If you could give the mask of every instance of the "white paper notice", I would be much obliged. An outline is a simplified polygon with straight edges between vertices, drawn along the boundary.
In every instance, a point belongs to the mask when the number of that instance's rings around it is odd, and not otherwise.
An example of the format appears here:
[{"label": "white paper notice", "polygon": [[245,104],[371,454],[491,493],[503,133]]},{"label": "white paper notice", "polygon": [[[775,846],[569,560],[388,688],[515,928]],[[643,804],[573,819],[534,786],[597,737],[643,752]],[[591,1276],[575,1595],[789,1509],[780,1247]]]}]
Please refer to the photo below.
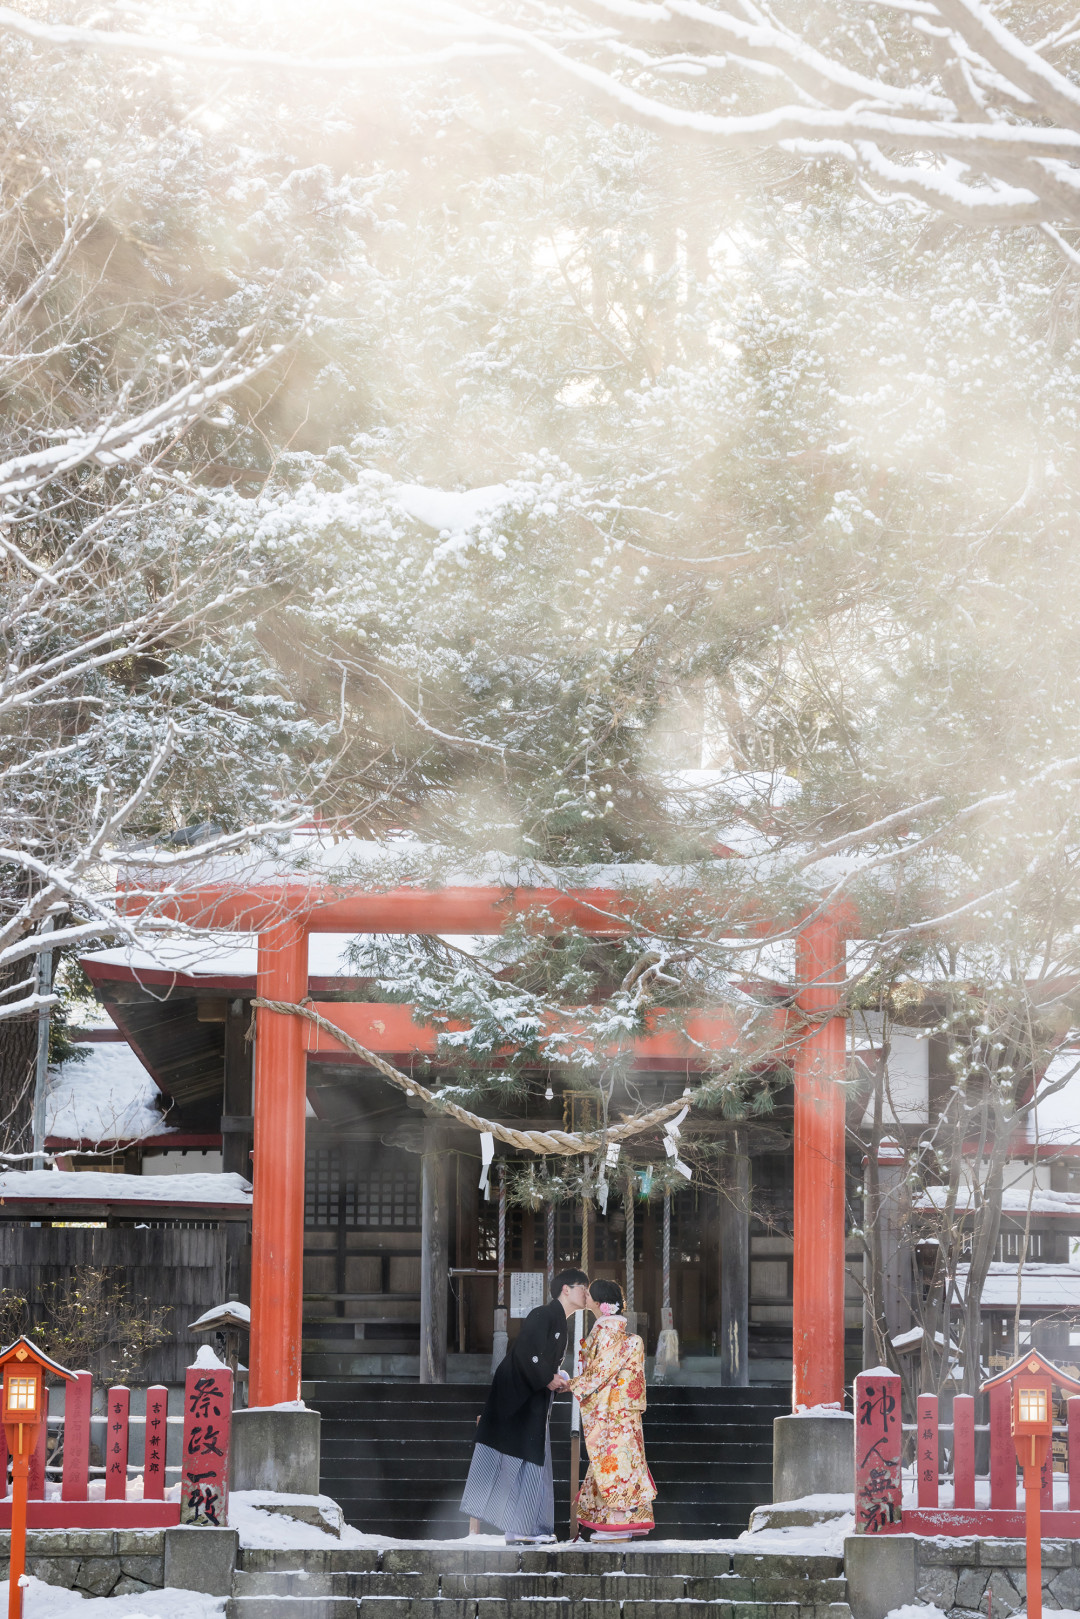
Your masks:
[{"label": "white paper notice", "polygon": [[531,1310],[545,1303],[544,1289],[545,1277],[543,1272],[511,1272],[510,1281],[510,1319],[524,1318]]}]

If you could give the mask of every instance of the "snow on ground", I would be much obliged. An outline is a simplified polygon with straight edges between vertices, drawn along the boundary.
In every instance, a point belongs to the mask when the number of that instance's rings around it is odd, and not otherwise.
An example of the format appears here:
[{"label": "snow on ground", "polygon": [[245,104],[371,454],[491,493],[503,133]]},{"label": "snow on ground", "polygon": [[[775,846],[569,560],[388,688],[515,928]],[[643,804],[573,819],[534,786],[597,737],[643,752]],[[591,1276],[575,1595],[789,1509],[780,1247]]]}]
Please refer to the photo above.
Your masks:
[{"label": "snow on ground", "polygon": [[252,1193],[251,1185],[238,1174],[227,1173],[156,1176],[148,1175],[138,1176],[90,1171],[58,1172],[50,1170],[8,1172],[0,1174],[0,1201],[35,1199],[95,1202],[119,1202],[128,1201],[173,1204],[184,1202],[211,1205],[250,1205]]},{"label": "snow on ground", "polygon": [[227,1599],[175,1588],[171,1588],[113,1597],[84,1597],[80,1592],[50,1585],[32,1576],[24,1578],[23,1619],[221,1619]]},{"label": "snow on ground", "polygon": [[164,1125],[161,1110],[161,1091],[129,1045],[124,1040],[87,1043],[80,1048],[86,1055],[49,1071],[46,1105],[46,1136],[75,1141],[135,1140],[148,1136],[167,1134],[172,1127]]},{"label": "snow on ground", "polygon": [[319,1527],[275,1511],[259,1510],[272,1504],[287,1507],[290,1503],[300,1506],[321,1506],[335,1514],[339,1509],[332,1499],[324,1496],[298,1495],[260,1490],[230,1492],[227,1524],[238,1530],[242,1547],[268,1549],[298,1549],[332,1547],[367,1547],[383,1543],[380,1537],[366,1536],[347,1525],[343,1526],[339,1537]]},{"label": "snow on ground", "polygon": [[[270,1503],[286,1508],[290,1502],[307,1506],[318,1504],[335,1511],[337,1505],[329,1498],[264,1491],[232,1491],[229,1498],[229,1525],[239,1531],[241,1547],[266,1549],[347,1548],[470,1550],[504,1548],[502,1534],[467,1535],[464,1518],[461,1536],[444,1539],[404,1538],[364,1533],[346,1525],[339,1538],[325,1530],[281,1513],[264,1510]],[[851,1510],[827,1523],[801,1528],[741,1533],[740,1537],[690,1541],[649,1538],[634,1542],[635,1551],[654,1550],[660,1552],[752,1551],[842,1556],[844,1536],[853,1532],[854,1516]],[[807,1505],[851,1506],[852,1496],[807,1497]],[[587,1550],[592,1542],[579,1540],[576,1548]],[[605,1549],[603,1542],[596,1544],[597,1551]]]},{"label": "snow on ground", "polygon": [[[907,1604],[890,1611],[885,1619],[946,1619],[945,1612],[933,1604]],[[1053,1609],[1054,1619],[1080,1619],[1080,1614],[1077,1610]],[[1026,1610],[1022,1610],[1011,1619],[1027,1619]]]},{"label": "snow on ground", "polygon": [[[795,1554],[843,1556],[844,1538],[854,1532],[855,1520],[853,1510],[818,1524],[802,1527],[767,1529],[755,1532],[745,1531],[739,1536],[737,1542],[716,1542],[716,1546],[732,1546],[739,1551],[772,1552]],[[834,1497],[823,1497],[832,1502]]]}]

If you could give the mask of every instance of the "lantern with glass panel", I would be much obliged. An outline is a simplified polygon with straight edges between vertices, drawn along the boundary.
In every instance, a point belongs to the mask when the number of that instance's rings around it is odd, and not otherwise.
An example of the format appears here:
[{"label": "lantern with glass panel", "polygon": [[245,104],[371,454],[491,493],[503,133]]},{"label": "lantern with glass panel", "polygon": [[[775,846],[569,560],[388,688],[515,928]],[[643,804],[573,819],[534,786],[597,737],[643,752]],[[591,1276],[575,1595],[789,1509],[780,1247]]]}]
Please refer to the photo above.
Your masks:
[{"label": "lantern with glass panel", "polygon": [[1065,1395],[1080,1395],[1080,1383],[1063,1372],[1037,1350],[1031,1349],[1005,1370],[982,1384],[984,1393],[1005,1387],[1009,1391],[1012,1435],[1018,1461],[1023,1473],[1025,1505],[1027,1619],[1042,1619],[1041,1546],[1041,1504],[1043,1467],[1050,1455],[1053,1429],[1053,1399],[1055,1388]]},{"label": "lantern with glass panel", "polygon": [[1064,1395],[1080,1394],[1080,1384],[1049,1361],[1037,1350],[1031,1349],[1006,1369],[983,1384],[984,1392],[1003,1385],[1009,1387],[1011,1404],[1011,1429],[1020,1466],[1025,1470],[1041,1465],[1052,1441],[1054,1414],[1054,1392],[1056,1388]]}]

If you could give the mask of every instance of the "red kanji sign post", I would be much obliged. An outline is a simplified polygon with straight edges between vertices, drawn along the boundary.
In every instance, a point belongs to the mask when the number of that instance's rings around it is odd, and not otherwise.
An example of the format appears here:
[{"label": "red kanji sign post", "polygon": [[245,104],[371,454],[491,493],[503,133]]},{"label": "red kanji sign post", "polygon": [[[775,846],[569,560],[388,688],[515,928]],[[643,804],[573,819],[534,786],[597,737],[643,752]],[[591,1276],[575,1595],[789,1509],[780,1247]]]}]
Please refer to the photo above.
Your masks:
[{"label": "red kanji sign post", "polygon": [[129,1428],[130,1392],[126,1386],[114,1386],[107,1391],[106,1444],[106,1479],[105,1496],[107,1500],[126,1500]]},{"label": "red kanji sign post", "polygon": [[73,1381],[72,1375],[38,1350],[26,1338],[20,1338],[0,1355],[3,1379],[2,1400],[3,1425],[13,1465],[9,1586],[9,1619],[22,1619],[22,1581],[25,1571],[25,1559],[30,1456],[47,1424],[48,1399],[44,1384],[45,1372]]},{"label": "red kanji sign post", "polygon": [[222,1527],[227,1521],[229,1445],[233,1394],[233,1373],[225,1366],[196,1365],[188,1368],[186,1377],[181,1485],[181,1523]]},{"label": "red kanji sign post", "polygon": [[937,1507],[939,1503],[939,1449],[938,1404],[937,1397],[933,1395],[920,1395],[917,1400],[917,1429],[916,1450],[917,1472],[917,1499],[919,1507]]},{"label": "red kanji sign post", "polygon": [[901,1399],[901,1378],[885,1369],[860,1373],[855,1380],[855,1533],[878,1533],[901,1520],[902,1496],[901,1462],[902,1458]]},{"label": "red kanji sign post", "polygon": [[160,1500],[164,1498],[167,1438],[168,1390],[166,1386],[156,1385],[148,1388],[146,1395],[144,1473],[144,1500]]}]

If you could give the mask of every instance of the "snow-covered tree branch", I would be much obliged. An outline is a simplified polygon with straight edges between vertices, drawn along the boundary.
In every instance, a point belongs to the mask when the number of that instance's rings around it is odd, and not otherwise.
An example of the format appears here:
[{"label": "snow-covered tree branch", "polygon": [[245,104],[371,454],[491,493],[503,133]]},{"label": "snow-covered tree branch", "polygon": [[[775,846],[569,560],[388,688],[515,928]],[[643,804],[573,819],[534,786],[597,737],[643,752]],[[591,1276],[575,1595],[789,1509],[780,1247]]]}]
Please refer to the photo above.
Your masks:
[{"label": "snow-covered tree branch", "polygon": [[1077,40],[1049,5],[1024,8],[1011,27],[983,0],[848,0],[838,11],[813,5],[702,4],[700,0],[585,0],[556,14],[538,5],[471,8],[446,0],[410,0],[406,5],[370,10],[391,48],[387,54],[349,57],[261,49],[212,39],[179,41],[143,34],[33,20],[10,8],[0,8],[0,26],[53,46],[335,77],[416,70],[505,55],[504,75],[539,67],[545,80],[561,77],[613,117],[675,137],[736,149],[780,148],[807,160],[841,161],[869,194],[883,201],[904,200],[976,224],[1071,226],[1080,221],[1080,91],[1074,63]]}]

